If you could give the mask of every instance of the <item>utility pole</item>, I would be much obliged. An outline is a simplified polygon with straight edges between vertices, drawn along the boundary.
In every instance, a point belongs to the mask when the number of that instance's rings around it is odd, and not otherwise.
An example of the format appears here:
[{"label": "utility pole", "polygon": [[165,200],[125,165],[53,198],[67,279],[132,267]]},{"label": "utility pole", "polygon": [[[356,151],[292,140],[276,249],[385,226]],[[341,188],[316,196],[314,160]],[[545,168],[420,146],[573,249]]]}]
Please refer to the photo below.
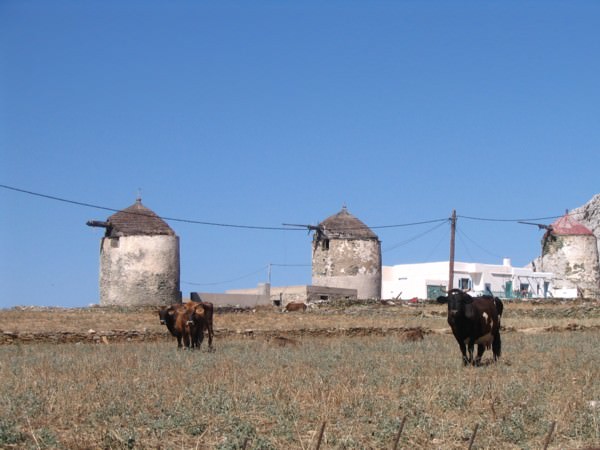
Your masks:
[{"label": "utility pole", "polygon": [[449,267],[449,271],[448,292],[453,288],[454,268],[455,250],[455,242],[456,222],[457,218],[456,217],[456,212],[457,211],[453,210],[451,218],[451,226],[450,249]]}]

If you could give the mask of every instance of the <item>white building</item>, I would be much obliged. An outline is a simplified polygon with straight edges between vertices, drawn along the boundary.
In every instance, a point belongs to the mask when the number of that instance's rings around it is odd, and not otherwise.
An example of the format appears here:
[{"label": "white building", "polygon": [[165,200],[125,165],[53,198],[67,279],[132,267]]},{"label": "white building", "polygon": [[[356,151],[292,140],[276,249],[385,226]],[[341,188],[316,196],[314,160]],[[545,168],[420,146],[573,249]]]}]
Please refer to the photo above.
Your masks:
[{"label": "white building", "polygon": [[[505,258],[502,265],[460,262],[455,261],[453,287],[461,289],[469,289],[472,294],[477,295],[490,293],[501,298],[543,298],[552,296],[552,273],[535,271],[531,268],[518,268],[511,265],[510,259]],[[382,299],[434,299],[441,295],[447,290],[449,271],[449,261],[439,262],[382,266]]]}]

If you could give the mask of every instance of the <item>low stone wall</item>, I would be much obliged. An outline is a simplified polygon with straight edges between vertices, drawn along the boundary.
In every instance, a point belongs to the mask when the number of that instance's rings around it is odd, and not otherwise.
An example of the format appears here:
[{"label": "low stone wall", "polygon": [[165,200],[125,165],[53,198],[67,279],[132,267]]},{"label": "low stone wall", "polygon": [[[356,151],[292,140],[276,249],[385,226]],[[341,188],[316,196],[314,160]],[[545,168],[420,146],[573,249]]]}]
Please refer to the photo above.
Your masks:
[{"label": "low stone wall", "polygon": [[271,298],[267,295],[252,294],[208,293],[191,292],[190,297],[191,301],[199,301],[200,300],[212,303],[216,307],[229,307],[252,308],[259,306],[263,306],[272,305]]}]

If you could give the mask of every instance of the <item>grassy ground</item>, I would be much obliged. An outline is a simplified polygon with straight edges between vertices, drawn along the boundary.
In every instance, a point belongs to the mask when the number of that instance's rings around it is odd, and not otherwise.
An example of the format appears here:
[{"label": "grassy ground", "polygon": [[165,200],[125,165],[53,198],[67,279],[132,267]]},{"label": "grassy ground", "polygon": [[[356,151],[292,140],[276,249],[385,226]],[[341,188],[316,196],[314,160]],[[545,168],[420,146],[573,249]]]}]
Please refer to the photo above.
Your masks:
[{"label": "grassy ground", "polygon": [[[215,322],[216,332],[222,334],[241,333],[247,330],[281,332],[293,330],[325,330],[330,329],[420,327],[427,330],[440,330],[449,329],[446,320],[446,306],[429,303],[412,306],[386,306],[378,304],[358,304],[347,307],[323,307],[303,313],[281,313],[278,308],[265,307],[244,311],[216,311]],[[98,332],[110,330],[135,330],[142,332],[167,334],[165,328],[159,324],[156,308],[129,309],[125,308],[76,308],[72,309],[27,307],[0,310],[0,332],[31,333],[74,332],[87,333],[90,329]],[[549,303],[526,302],[520,303],[506,303],[502,324],[507,330],[541,329],[553,326],[563,328],[573,323],[583,327],[600,326],[600,301],[569,301]]]},{"label": "grassy ground", "polygon": [[[366,327],[417,327],[442,330],[446,327],[443,306],[410,307],[358,306],[318,310],[303,314],[283,314],[267,309],[249,313],[216,314],[215,321],[221,334],[216,353],[177,351],[171,338],[148,342],[110,342],[102,345],[37,343],[0,345],[0,448],[59,448],[72,449],[123,448],[208,449],[254,449],[315,449],[319,428],[326,423],[321,449],[391,449],[402,418],[406,419],[398,448],[466,449],[477,424],[473,449],[542,449],[552,423],[556,424],[548,449],[574,449],[600,444],[600,394],[599,305],[591,303],[540,305],[508,305],[504,319],[503,356],[500,363],[477,368],[463,368],[456,343],[450,334],[426,333],[423,339],[410,341],[391,334],[324,338],[305,333],[288,334],[296,330]],[[49,332],[71,329],[161,329],[153,311],[93,310],[0,310],[0,329],[25,332],[41,328]],[[280,338],[256,333],[226,334],[224,330],[274,329]]]}]

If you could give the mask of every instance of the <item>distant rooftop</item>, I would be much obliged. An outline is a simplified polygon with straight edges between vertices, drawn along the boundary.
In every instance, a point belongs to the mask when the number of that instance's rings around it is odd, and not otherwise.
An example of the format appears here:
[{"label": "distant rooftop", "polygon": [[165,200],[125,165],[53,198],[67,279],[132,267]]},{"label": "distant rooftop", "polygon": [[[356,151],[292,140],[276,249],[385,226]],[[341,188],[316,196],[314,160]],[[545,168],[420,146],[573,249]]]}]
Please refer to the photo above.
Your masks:
[{"label": "distant rooftop", "polygon": [[378,236],[365,224],[357,218],[347,211],[346,206],[343,206],[341,211],[327,218],[319,224],[320,227],[328,238],[365,239],[378,239]]},{"label": "distant rooftop", "polygon": [[558,219],[551,225],[552,229],[552,233],[556,235],[593,235],[592,231],[577,221],[567,212],[565,215]]},{"label": "distant rooftop", "polygon": [[107,220],[111,228],[110,235],[115,236],[146,235],[176,235],[170,226],[155,213],[151,210],[143,205],[139,197],[134,204],[110,216]]}]

